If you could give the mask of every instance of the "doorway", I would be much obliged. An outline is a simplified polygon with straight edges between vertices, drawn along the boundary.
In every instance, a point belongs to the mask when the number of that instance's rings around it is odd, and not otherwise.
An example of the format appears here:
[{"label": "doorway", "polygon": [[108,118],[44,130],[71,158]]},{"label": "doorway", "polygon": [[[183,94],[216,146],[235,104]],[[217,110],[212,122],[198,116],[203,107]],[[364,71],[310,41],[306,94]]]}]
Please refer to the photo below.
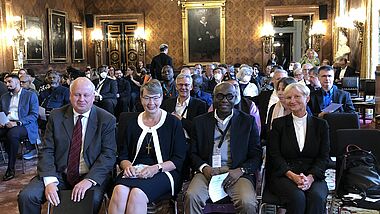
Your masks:
[{"label": "doorway", "polygon": [[293,44],[293,33],[276,33],[274,38],[273,49],[275,53],[278,58],[278,64],[281,65],[284,69],[288,69],[289,63],[292,61],[294,61],[293,56],[292,50]]}]

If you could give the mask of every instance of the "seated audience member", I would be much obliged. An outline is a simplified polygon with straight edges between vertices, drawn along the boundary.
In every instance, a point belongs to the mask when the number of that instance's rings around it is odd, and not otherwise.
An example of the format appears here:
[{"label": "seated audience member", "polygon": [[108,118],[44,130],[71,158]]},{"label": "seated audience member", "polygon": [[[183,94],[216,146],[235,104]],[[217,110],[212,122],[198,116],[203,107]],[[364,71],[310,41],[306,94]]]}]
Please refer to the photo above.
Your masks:
[{"label": "seated audience member", "polygon": [[203,79],[203,83],[202,90],[208,93],[212,94],[212,90],[211,92],[207,91],[209,88],[209,83],[213,78],[213,71],[215,67],[215,65],[211,63],[210,64],[206,64],[205,68],[205,72],[202,75]]},{"label": "seated audience member", "polygon": [[190,68],[186,67],[183,67],[180,72],[182,74],[184,74],[191,75],[191,71]]},{"label": "seated audience member", "polygon": [[330,61],[327,59],[323,59],[321,63],[321,66],[329,65],[328,66],[330,65]]},{"label": "seated audience member", "polygon": [[38,174],[19,194],[18,199],[19,210],[21,214],[36,214],[41,212],[41,206],[47,199],[52,205],[57,206],[61,203],[58,193],[59,190],[68,190],[72,189],[71,199],[75,202],[79,202],[85,197],[87,190],[94,190],[94,213],[98,213],[101,206],[104,193],[109,184],[113,167],[116,160],[116,146],[115,135],[116,121],[114,117],[104,110],[93,105],[95,88],[91,81],[85,77],[80,77],[74,80],[70,88],[70,99],[71,105],[66,105],[61,108],[53,110],[50,115],[45,134],[45,145],[40,152],[37,170]]},{"label": "seated audience member", "polygon": [[301,68],[299,68],[293,71],[293,72],[295,80],[301,84],[305,85],[306,87],[306,81],[305,83],[303,72]]},{"label": "seated audience member", "polygon": [[252,97],[258,96],[259,92],[259,88],[253,83],[250,82],[252,78],[253,71],[252,67],[251,67],[247,65],[240,67],[236,77],[239,83],[240,90],[240,94],[245,97],[254,98]]},{"label": "seated audience member", "polygon": [[252,68],[253,70],[252,76],[250,82],[255,84],[258,89],[259,93],[261,92],[261,85],[260,87],[261,77],[259,75],[260,71],[259,67],[261,66],[257,63],[254,63]]},{"label": "seated audience member", "polygon": [[116,80],[115,73],[115,68],[112,66],[108,66],[108,72],[107,77],[113,80]]},{"label": "seated audience member", "polygon": [[316,91],[311,94],[309,103],[308,104],[312,113],[316,116],[323,117],[323,115],[329,113],[333,112],[326,112],[322,111],[332,103],[341,104],[343,105],[334,111],[335,112],[341,112],[354,113],[355,111],[350,95],[348,92],[339,89],[333,84],[334,80],[334,69],[330,66],[320,66],[319,71],[318,78],[321,84],[321,89]]},{"label": "seated audience member", "polygon": [[[177,97],[170,98],[162,102],[161,108],[166,111],[177,117],[182,123],[182,124],[187,142],[188,151],[190,146],[190,136],[192,125],[192,121],[195,117],[207,112],[207,106],[205,102],[199,99],[190,96],[190,92],[192,88],[192,79],[190,75],[180,73],[175,80],[176,84],[176,89],[178,93]],[[190,176],[190,165],[189,161],[190,155],[186,159],[183,167],[183,171],[182,175],[184,180],[188,180]]]},{"label": "seated audience member", "polygon": [[192,97],[194,97],[206,102],[207,106],[207,108],[211,106],[212,102],[212,95],[202,90],[203,80],[202,76],[200,75],[194,74],[193,76],[192,74],[193,84],[193,88],[191,92]]},{"label": "seated audience member", "polygon": [[213,77],[208,83],[208,87],[205,91],[212,94],[213,92],[214,87],[219,83],[220,83],[222,79],[224,74],[223,75],[223,70],[221,68],[217,67],[213,69]]},{"label": "seated audience member", "polygon": [[193,178],[185,195],[185,213],[203,213],[202,209],[205,207],[206,202],[209,198],[208,187],[211,177],[221,173],[230,172],[224,180],[222,184],[225,190],[230,197],[238,213],[256,213],[257,205],[256,194],[254,185],[255,179],[254,172],[260,168],[262,161],[262,151],[260,146],[259,133],[254,119],[250,116],[240,111],[233,108],[237,96],[237,92],[234,86],[229,83],[224,82],[217,85],[214,90],[213,106],[215,106],[215,111],[204,114],[194,119],[193,123],[192,142],[192,160],[194,170],[198,171]]},{"label": "seated audience member", "polygon": [[28,75],[29,75],[31,80],[31,83],[29,84],[29,88],[36,90],[36,87],[33,83],[32,77],[28,74],[27,69],[23,68],[21,68],[18,72],[19,79],[21,76]]},{"label": "seated audience member", "polygon": [[118,118],[118,114],[119,116],[121,112],[128,112],[129,106],[130,97],[131,93],[131,86],[129,81],[123,77],[123,74],[121,70],[119,69],[115,71],[115,75],[117,83],[118,88],[117,99],[117,105],[115,110],[117,119]]},{"label": "seated audience member", "polygon": [[203,68],[201,64],[195,64],[193,73],[191,74],[193,75],[197,74],[198,75],[202,75]]},{"label": "seated audience member", "polygon": [[263,70],[264,71],[259,73],[260,81],[260,87],[262,91],[272,91],[273,89],[272,85],[271,84],[271,75],[270,77],[272,67],[273,66],[269,65]]},{"label": "seated audience member", "polygon": [[158,80],[152,80],[141,87],[141,100],[144,111],[134,118],[127,121],[125,141],[121,143],[121,150],[119,154],[121,172],[116,179],[116,185],[113,192],[109,208],[109,213],[147,213],[147,203],[154,202],[162,196],[167,194],[174,195],[178,192],[182,184],[181,177],[181,169],[185,156],[186,150],[184,134],[181,123],[176,117],[159,108],[163,98],[162,86]]},{"label": "seated audience member", "polygon": [[320,61],[318,57],[318,54],[313,50],[315,49],[309,48],[303,56],[300,61],[300,64],[303,65],[307,63],[311,64],[313,66],[318,66],[320,65]]},{"label": "seated audience member", "polygon": [[315,91],[320,89],[321,88],[321,84],[318,78],[319,71],[318,73],[318,71],[319,67],[313,67],[313,68],[309,70],[309,78],[310,84],[306,86],[310,89],[311,94],[315,92]]},{"label": "seated audience member", "polygon": [[334,76],[335,77],[334,82],[337,83],[341,84],[343,78],[346,77],[353,77],[357,76],[356,72],[354,68],[348,65],[348,60],[345,58],[343,57],[339,59],[337,65],[338,63],[338,68],[335,73]]},{"label": "seated audience member", "polygon": [[167,65],[163,67],[161,73],[162,81],[161,83],[163,91],[163,100],[165,100],[171,97],[175,97],[177,96],[177,92],[175,86],[174,76],[174,72],[172,67],[168,65]]},{"label": "seated audience member", "polygon": [[112,79],[107,76],[108,73],[107,66],[104,65],[100,67],[99,66],[98,71],[100,78],[93,81],[92,81],[96,88],[96,94],[95,99],[96,105],[106,110],[112,114],[114,114],[114,110],[116,106],[117,102],[117,92],[118,90],[117,85],[117,81]]},{"label": "seated audience member", "polygon": [[60,76],[58,72],[54,71],[50,71],[47,75],[47,79],[48,87],[45,88],[45,90],[41,91],[39,95],[39,104],[49,112],[53,109],[61,107],[69,103],[69,89],[60,85]]},{"label": "seated audience member", "polygon": [[310,84],[309,80],[309,76],[308,73],[313,67],[313,65],[309,63],[307,63],[303,65],[302,68],[303,78],[306,85],[309,85]]},{"label": "seated audience member", "polygon": [[15,177],[15,166],[16,158],[21,140],[27,138],[30,140],[25,144],[28,151],[24,156],[28,156],[35,157],[36,153],[35,147],[30,144],[35,144],[38,138],[38,127],[37,123],[38,113],[38,99],[36,94],[28,90],[22,89],[20,85],[20,81],[18,75],[14,74],[10,74],[5,78],[5,82],[8,89],[8,93],[3,94],[0,99],[0,112],[4,112],[9,120],[9,122],[0,125],[0,137],[4,138],[5,149],[8,154],[8,166],[5,175],[2,177],[3,181],[7,181]]},{"label": "seated audience member", "polygon": [[298,83],[294,83],[287,86],[284,93],[286,105],[290,109],[291,114],[273,120],[272,128],[267,148],[267,184],[271,192],[279,197],[285,204],[287,213],[298,214],[302,214],[306,213],[311,214],[320,214],[326,212],[326,205],[328,190],[324,177],[329,155],[329,147],[328,126],[326,121],[307,114],[306,108],[310,92],[307,87]]},{"label": "seated audience member", "polygon": [[[23,75],[19,75],[20,80],[20,84],[22,88],[33,92],[36,93],[37,97],[39,95],[37,91],[31,87],[32,81],[31,76],[27,74]],[[1,92],[0,94],[2,95]]]},{"label": "seated audience member", "polygon": [[278,82],[276,90],[279,100],[276,104],[272,105],[268,113],[268,121],[267,125],[269,129],[268,130],[268,134],[272,127],[272,123],[274,119],[288,115],[290,113],[290,109],[286,106],[284,91],[287,86],[292,83],[296,83],[297,82],[295,78],[291,77],[284,77]]},{"label": "seated audience member", "polygon": [[132,112],[136,111],[136,104],[139,98],[141,83],[141,79],[137,72],[132,69],[132,67],[128,67],[125,73],[125,77],[130,84],[131,88],[131,94],[129,106],[129,111]]}]

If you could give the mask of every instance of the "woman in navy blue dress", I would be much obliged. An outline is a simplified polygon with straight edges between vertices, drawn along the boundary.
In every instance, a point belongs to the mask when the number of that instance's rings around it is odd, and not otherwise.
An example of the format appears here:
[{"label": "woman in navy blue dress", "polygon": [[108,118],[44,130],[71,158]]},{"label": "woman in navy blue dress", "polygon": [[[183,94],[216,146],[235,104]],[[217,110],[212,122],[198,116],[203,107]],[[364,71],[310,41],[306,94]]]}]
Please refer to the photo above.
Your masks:
[{"label": "woman in navy blue dress", "polygon": [[147,213],[147,203],[156,201],[163,195],[169,194],[174,195],[178,192],[181,186],[181,178],[180,174],[186,151],[184,132],[180,121],[174,116],[159,108],[163,98],[162,88],[158,80],[152,80],[144,85],[140,88],[141,98],[141,102],[145,110],[134,118],[132,118],[127,122],[125,142],[121,145],[121,149],[119,153],[120,167],[122,171],[117,178],[109,207],[109,213]]}]

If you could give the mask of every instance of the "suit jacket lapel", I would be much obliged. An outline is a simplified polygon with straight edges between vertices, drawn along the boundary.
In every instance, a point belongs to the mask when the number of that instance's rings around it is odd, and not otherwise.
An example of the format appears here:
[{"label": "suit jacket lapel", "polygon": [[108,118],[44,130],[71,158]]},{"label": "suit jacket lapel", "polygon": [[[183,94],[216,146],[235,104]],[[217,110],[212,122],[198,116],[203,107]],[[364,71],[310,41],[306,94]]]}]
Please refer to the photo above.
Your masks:
[{"label": "suit jacket lapel", "polygon": [[316,136],[313,133],[315,130],[312,118],[309,114],[307,117],[307,127],[306,132],[305,143],[303,151],[304,151],[308,148],[314,148],[314,147],[309,147],[311,146],[310,143],[311,142],[314,140],[310,138],[312,137],[310,136]]},{"label": "suit jacket lapel", "polygon": [[299,153],[300,150],[297,139],[295,130],[294,128],[292,114],[290,114],[286,116],[287,131],[289,140],[289,142],[293,142],[292,145]]},{"label": "suit jacket lapel", "polygon": [[[64,127],[67,135],[68,135],[68,139],[72,139],[73,130],[74,126],[74,116],[73,109],[70,105],[66,110],[65,114],[64,115],[65,118],[64,121],[62,121]],[[70,141],[71,143],[71,140]]]},{"label": "suit jacket lapel", "polygon": [[[235,158],[235,155],[238,155],[239,146],[237,145],[239,141],[238,141],[237,137],[238,137],[240,132],[239,131],[238,126],[235,127],[235,124],[239,124],[238,117],[239,112],[237,110],[233,109],[233,116],[231,119],[230,137],[230,143],[231,157],[232,161],[234,156]],[[235,134],[232,134],[233,133]],[[236,152],[238,153],[235,153]]]},{"label": "suit jacket lapel", "polygon": [[209,114],[208,112],[209,119],[203,122],[207,123],[205,125],[205,126],[208,130],[209,129],[213,131],[209,131],[203,132],[206,134],[205,139],[207,139],[207,146],[205,152],[207,152],[210,154],[209,157],[210,163],[212,163],[212,159],[214,142],[215,123],[214,112],[210,112]]},{"label": "suit jacket lapel", "polygon": [[85,152],[91,143],[95,136],[97,127],[97,117],[96,108],[94,107],[92,107],[89,118],[88,119],[86,131],[85,136],[83,151]]},{"label": "suit jacket lapel", "polygon": [[196,115],[192,112],[196,111],[193,100],[195,99],[191,97],[190,98],[189,103],[187,109],[187,117],[185,118],[190,119],[194,118],[193,117],[193,115]]},{"label": "suit jacket lapel", "polygon": [[318,93],[318,95],[316,96],[319,108],[320,108],[320,112],[323,108],[324,105],[323,96],[322,90],[324,89],[321,89],[315,93]]}]

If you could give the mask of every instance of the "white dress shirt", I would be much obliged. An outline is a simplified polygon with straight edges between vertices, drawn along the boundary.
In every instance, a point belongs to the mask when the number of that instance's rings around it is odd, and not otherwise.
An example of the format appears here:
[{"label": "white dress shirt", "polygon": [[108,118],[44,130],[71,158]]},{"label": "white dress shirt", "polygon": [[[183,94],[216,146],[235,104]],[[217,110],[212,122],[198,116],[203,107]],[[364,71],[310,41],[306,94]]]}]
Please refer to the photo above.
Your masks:
[{"label": "white dress shirt", "polygon": [[[81,175],[85,174],[89,172],[89,169],[85,162],[83,154],[84,153],[83,149],[85,137],[85,135],[87,128],[88,120],[91,110],[90,110],[82,114],[81,115],[83,116],[81,120],[82,124],[82,143],[80,156],[79,167],[79,174]],[[57,178],[52,176],[48,176],[43,178],[45,186],[46,186],[51,183],[55,183],[54,182],[58,184],[59,182]],[[74,117],[74,127],[76,123],[80,114],[78,113],[73,109]],[[96,182],[92,180],[88,179],[94,184],[96,184]]]},{"label": "white dress shirt", "polygon": [[298,117],[293,114],[292,115],[293,119],[293,123],[295,131],[298,144],[301,153],[304,147],[306,135],[307,127],[307,114],[301,118]]},{"label": "white dress shirt", "polygon": [[19,121],[18,110],[19,103],[20,97],[22,90],[22,88],[20,88],[19,92],[15,94],[13,93],[11,93],[12,96],[10,101],[9,112],[3,112],[8,115],[7,116],[10,121]]}]

